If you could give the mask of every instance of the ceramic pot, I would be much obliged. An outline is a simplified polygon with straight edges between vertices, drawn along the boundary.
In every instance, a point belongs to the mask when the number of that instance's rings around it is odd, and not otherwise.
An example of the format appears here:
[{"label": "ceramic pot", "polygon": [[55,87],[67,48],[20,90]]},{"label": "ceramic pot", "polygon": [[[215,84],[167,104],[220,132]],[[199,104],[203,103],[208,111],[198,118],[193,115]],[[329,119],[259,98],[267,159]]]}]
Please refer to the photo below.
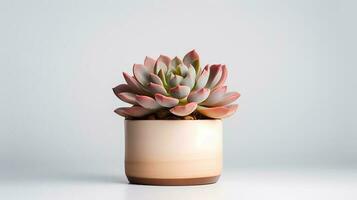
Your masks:
[{"label": "ceramic pot", "polygon": [[222,170],[222,120],[125,120],[125,173],[130,183],[137,184],[162,185],[190,185],[209,184],[217,182]]}]

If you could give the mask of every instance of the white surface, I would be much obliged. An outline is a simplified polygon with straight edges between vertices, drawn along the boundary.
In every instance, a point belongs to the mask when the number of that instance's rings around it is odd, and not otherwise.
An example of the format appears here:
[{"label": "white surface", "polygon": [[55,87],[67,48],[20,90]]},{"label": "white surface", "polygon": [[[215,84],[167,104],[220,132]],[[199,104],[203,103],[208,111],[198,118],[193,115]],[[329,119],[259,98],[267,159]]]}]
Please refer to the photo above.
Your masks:
[{"label": "white surface", "polygon": [[0,199],[12,200],[31,199],[49,199],[53,200],[58,199],[84,199],[88,200],[93,199],[103,199],[107,200],[114,199],[118,200],[131,199],[159,200],[190,199],[194,200],[203,199],[207,200],[222,199],[232,199],[236,200],[251,199],[272,199],[277,200],[282,199],[327,200],[331,199],[342,200],[353,200],[357,199],[357,171],[345,170],[306,170],[302,171],[286,170],[249,170],[239,169],[235,172],[225,172],[217,184],[201,186],[172,187],[132,185],[128,184],[125,177],[106,176],[94,175],[65,175],[53,177],[49,176],[21,178],[11,177],[7,179],[0,180]]}]

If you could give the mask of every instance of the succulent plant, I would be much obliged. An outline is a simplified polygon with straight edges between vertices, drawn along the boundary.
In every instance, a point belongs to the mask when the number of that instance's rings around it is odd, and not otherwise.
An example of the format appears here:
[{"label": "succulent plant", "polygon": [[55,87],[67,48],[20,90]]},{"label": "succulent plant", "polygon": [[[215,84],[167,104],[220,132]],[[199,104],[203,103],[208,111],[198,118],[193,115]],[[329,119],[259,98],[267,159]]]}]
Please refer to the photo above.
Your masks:
[{"label": "succulent plant", "polygon": [[133,69],[133,76],[124,72],[123,75],[127,83],[116,86],[113,90],[116,96],[123,101],[133,105],[129,107],[116,108],[115,112],[120,115],[130,119],[144,118],[151,119],[187,119],[224,118],[233,114],[238,109],[238,104],[230,104],[238,99],[240,95],[238,92],[226,92],[228,87],[224,85],[228,74],[226,66],[221,64],[206,65],[202,70],[200,66],[199,56],[194,49],[186,54],[182,60],[177,57],[171,59],[167,56],[162,55],[156,60],[149,57],[145,57],[144,64],[134,64]]}]

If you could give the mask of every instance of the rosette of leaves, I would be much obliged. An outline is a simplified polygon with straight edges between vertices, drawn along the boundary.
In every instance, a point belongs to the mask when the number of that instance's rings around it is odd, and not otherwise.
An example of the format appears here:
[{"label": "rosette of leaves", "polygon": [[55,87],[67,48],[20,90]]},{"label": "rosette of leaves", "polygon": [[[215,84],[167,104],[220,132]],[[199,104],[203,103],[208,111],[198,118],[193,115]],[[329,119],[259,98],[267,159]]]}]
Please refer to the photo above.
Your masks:
[{"label": "rosette of leaves", "polygon": [[146,57],[143,64],[134,64],[133,69],[133,76],[124,72],[123,74],[126,84],[121,84],[113,88],[115,95],[123,101],[133,106],[117,108],[114,112],[128,119],[197,119],[213,118],[218,119],[227,117],[233,114],[237,110],[238,104],[231,104],[241,96],[238,92],[227,92],[227,87],[225,83],[228,74],[226,66],[221,64],[207,65],[201,70],[199,56],[194,49],[186,54],[182,60],[177,57],[172,59],[168,56],[160,55],[156,60],[150,57]]}]

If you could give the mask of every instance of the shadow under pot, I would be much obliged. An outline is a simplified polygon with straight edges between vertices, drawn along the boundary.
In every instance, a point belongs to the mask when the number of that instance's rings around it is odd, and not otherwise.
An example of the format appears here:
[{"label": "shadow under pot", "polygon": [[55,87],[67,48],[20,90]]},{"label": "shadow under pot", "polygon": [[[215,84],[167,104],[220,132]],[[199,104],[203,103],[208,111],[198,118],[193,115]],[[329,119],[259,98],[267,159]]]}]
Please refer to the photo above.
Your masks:
[{"label": "shadow under pot", "polygon": [[158,185],[190,185],[211,184],[217,182],[222,170],[222,120],[125,120],[125,173],[130,183],[135,184]]}]

